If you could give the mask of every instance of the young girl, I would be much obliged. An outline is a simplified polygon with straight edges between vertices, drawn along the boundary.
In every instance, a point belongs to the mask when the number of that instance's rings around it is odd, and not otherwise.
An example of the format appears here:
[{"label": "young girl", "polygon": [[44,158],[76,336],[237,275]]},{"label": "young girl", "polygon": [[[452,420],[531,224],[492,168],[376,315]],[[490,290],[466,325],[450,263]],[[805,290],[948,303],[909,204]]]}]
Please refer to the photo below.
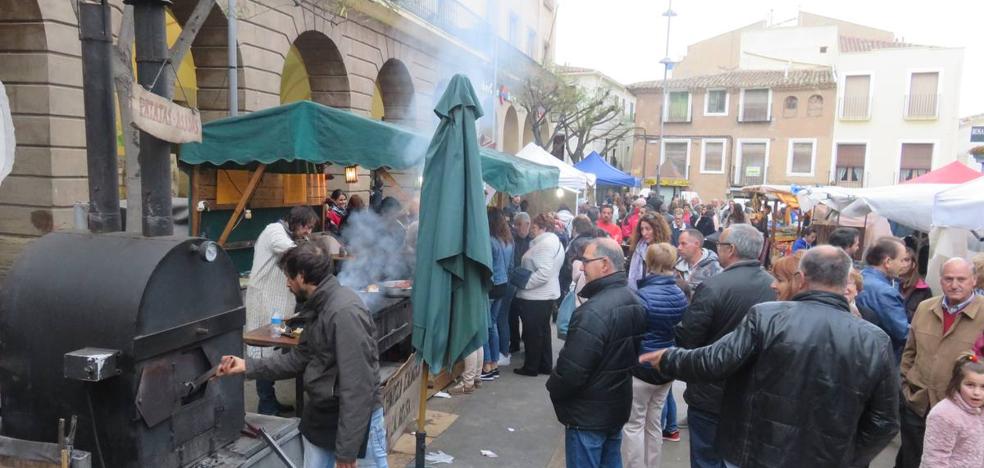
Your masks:
[{"label": "young girl", "polygon": [[927,418],[923,454],[920,466],[938,468],[978,468],[984,466],[984,416],[981,411],[984,406],[984,365],[974,353],[966,353],[959,357],[954,367],[952,377],[946,391],[947,398],[942,400],[931,409]]}]

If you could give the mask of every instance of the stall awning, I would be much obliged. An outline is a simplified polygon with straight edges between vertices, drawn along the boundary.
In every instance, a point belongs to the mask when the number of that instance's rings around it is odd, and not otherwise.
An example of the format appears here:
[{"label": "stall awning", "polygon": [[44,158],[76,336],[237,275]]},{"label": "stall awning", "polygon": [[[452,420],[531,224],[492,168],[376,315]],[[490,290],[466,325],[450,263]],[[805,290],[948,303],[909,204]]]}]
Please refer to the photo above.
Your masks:
[{"label": "stall awning", "polygon": [[980,177],[984,174],[973,169],[958,161],[954,161],[946,165],[915,178],[901,183],[906,184],[961,184]]},{"label": "stall awning", "polygon": [[[227,168],[266,164],[271,172],[310,172],[309,164],[357,165],[370,169],[386,168],[404,170],[422,166],[430,138],[398,126],[366,118],[347,111],[333,108],[309,101],[301,101],[240,116],[212,121],[203,125],[202,143],[188,143],[181,145],[179,157],[181,162],[192,165],[207,164]],[[555,168],[530,162],[517,157],[488,150],[482,150],[483,179],[498,191],[518,194],[558,187],[559,171]]]},{"label": "stall awning", "polygon": [[483,175],[483,180],[498,191],[507,193],[511,195],[524,195],[531,192],[559,187],[560,170],[556,168],[539,164],[483,147],[480,152]]},{"label": "stall awning", "polygon": [[516,154],[518,157],[531,162],[538,164],[551,166],[556,168],[560,171],[559,180],[559,186],[579,191],[584,190],[595,183],[596,178],[594,174],[586,173],[575,168],[571,165],[558,159],[538,146],[534,143],[530,143]]},{"label": "stall awning", "polygon": [[583,172],[594,174],[597,178],[596,183],[600,185],[609,185],[635,187],[640,185],[639,179],[617,169],[604,160],[597,152],[593,151],[581,161],[573,166]]}]

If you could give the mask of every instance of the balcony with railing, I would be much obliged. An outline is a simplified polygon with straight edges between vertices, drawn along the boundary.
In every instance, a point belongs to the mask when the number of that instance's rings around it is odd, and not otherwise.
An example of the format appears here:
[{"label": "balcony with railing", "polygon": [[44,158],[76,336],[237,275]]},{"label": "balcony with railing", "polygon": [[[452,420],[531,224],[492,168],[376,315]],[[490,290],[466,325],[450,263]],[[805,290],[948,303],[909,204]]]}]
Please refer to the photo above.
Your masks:
[{"label": "balcony with railing", "polygon": [[868,120],[870,117],[870,100],[869,96],[842,96],[840,103],[840,120]]},{"label": "balcony with railing", "polygon": [[488,22],[484,18],[457,1],[453,0],[391,0],[394,4],[476,49],[483,50],[490,50],[494,34]]},{"label": "balcony with railing", "polygon": [[743,108],[741,113],[740,113],[738,121],[742,123],[767,122],[771,120],[769,109],[767,105],[746,105]]},{"label": "balcony with railing", "polygon": [[941,94],[906,94],[904,104],[904,117],[909,120],[933,120],[938,118]]}]

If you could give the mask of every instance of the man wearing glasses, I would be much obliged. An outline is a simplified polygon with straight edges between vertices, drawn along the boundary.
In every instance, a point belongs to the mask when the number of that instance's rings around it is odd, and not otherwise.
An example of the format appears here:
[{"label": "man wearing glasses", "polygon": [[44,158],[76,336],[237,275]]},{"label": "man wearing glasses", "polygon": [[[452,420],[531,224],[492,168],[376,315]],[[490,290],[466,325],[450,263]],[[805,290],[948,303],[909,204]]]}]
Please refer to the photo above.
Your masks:
[{"label": "man wearing glasses", "polygon": [[[711,345],[736,328],[751,308],[756,304],[777,300],[774,291],[770,288],[773,278],[762,266],[758,259],[763,243],[763,235],[750,224],[733,224],[721,233],[717,246],[717,252],[720,265],[724,268],[722,272],[703,281],[695,290],[689,310],[684,313],[682,321],[675,328],[676,343],[679,348],[692,349]],[[724,381],[702,382],[688,383],[684,398],[688,405],[691,465],[696,468],[723,468],[725,464],[715,447],[715,440],[723,396]]]},{"label": "man wearing glasses", "polygon": [[600,238],[589,242],[580,260],[587,283],[579,294],[588,300],[575,310],[571,319],[565,344],[546,384],[559,421],[567,427],[565,438],[567,467],[622,467],[620,451],[622,427],[629,418],[632,402],[632,382],[630,370],[637,365],[642,336],[646,329],[645,312],[636,295],[628,289],[621,246],[614,239]]}]

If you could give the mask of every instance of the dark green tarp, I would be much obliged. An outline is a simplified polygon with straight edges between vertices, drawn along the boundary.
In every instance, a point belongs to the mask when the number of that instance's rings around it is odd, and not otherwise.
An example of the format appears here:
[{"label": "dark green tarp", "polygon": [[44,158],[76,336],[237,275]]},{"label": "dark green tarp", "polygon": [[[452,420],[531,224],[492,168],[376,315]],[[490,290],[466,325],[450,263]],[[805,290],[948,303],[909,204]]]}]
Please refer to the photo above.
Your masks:
[{"label": "dark green tarp", "polygon": [[[201,143],[188,143],[181,145],[179,156],[181,162],[192,165],[209,164],[225,168],[239,168],[267,163],[269,172],[309,173],[314,171],[312,164],[358,165],[369,169],[386,168],[402,171],[422,165],[429,141],[427,137],[398,126],[366,118],[350,112],[307,101],[301,101],[240,116],[212,121],[203,125],[203,139]],[[556,168],[533,163],[484,148],[481,152],[483,179],[496,190],[518,195],[556,187],[559,175]]]}]

